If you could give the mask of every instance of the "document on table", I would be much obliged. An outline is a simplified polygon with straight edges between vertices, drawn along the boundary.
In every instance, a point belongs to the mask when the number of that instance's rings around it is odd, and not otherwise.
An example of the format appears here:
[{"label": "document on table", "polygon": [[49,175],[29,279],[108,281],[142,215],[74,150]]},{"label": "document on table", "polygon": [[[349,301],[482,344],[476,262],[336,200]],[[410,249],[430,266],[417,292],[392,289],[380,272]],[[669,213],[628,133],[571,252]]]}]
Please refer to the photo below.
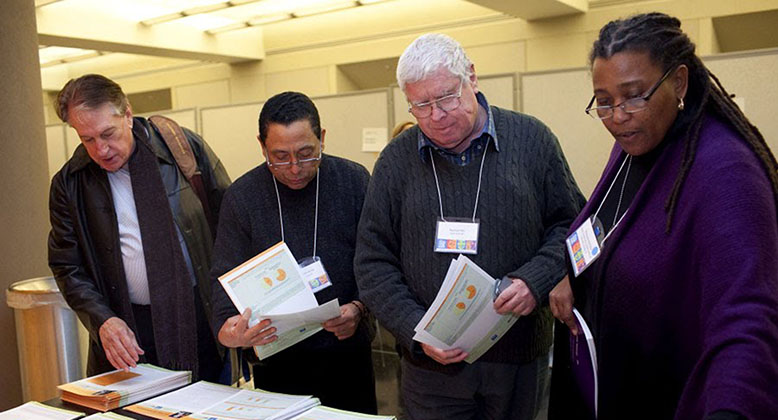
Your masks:
[{"label": "document on table", "polygon": [[294,257],[285,243],[281,242],[257,255],[219,278],[220,282],[240,313],[250,307],[252,312],[249,326],[254,326],[263,319],[269,318],[276,329],[278,340],[265,346],[255,346],[255,351],[261,360],[289,347],[320,331],[322,322],[340,316],[340,307],[337,300],[333,300],[323,305],[319,306],[308,282],[306,282]]},{"label": "document on table", "polygon": [[493,295],[496,280],[465,256],[460,255],[457,259],[452,260],[445,278],[434,301],[415,328],[414,340],[447,350],[455,348],[459,348],[469,353],[465,361],[472,364],[505,334],[519,317],[513,314],[500,315],[493,308]]},{"label": "document on table", "polygon": [[201,381],[192,385],[152,399],[125,408],[135,413],[159,419],[179,418],[194,419],[255,420],[272,420],[289,419],[319,404],[319,400],[311,396],[303,396],[275,393],[259,390],[252,390],[242,389]]},{"label": "document on table", "polygon": [[120,415],[115,413],[109,412],[103,413],[98,413],[85,417],[80,420],[133,420],[132,418]]},{"label": "document on table", "polygon": [[78,418],[84,416],[84,412],[76,412],[50,406],[37,402],[32,401],[0,413],[0,419],[5,420],[69,420]]},{"label": "document on table", "polygon": [[396,420],[396,416],[362,414],[354,412],[346,411],[324,406],[317,406],[294,418],[291,420]]}]

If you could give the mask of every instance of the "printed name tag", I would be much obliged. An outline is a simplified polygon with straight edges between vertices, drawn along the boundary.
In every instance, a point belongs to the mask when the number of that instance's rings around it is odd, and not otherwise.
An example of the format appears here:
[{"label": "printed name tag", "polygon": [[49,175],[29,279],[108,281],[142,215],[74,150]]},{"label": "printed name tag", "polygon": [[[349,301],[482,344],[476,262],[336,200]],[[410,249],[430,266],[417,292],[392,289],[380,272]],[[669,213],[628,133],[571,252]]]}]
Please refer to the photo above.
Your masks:
[{"label": "printed name tag", "polygon": [[315,293],[320,291],[332,285],[327,273],[322,264],[318,256],[304,258],[299,263],[300,268],[307,285]]},{"label": "printed name tag", "polygon": [[593,218],[587,218],[578,229],[566,239],[567,249],[572,262],[575,278],[594,262],[601,255],[601,245],[602,227],[599,221],[595,220],[593,225]]},{"label": "printed name tag", "polygon": [[447,220],[439,219],[437,223],[434,251],[444,253],[471,254],[477,254],[477,245],[480,221],[477,218],[474,222],[470,219],[454,218],[448,218]]}]

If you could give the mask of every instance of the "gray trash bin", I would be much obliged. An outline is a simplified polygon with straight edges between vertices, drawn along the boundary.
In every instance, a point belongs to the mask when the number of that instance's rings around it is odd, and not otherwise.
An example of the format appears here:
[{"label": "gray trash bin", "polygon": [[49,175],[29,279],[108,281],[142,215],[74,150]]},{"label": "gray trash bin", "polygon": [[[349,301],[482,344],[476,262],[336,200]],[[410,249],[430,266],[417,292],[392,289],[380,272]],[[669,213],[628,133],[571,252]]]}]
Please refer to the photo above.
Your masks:
[{"label": "gray trash bin", "polygon": [[78,320],[75,314],[67,305],[53,277],[42,277],[17,282],[11,285],[7,291],[7,303],[14,311],[23,393],[24,400],[44,401],[58,396],[57,385],[79,379],[82,375],[81,360],[79,351]]}]

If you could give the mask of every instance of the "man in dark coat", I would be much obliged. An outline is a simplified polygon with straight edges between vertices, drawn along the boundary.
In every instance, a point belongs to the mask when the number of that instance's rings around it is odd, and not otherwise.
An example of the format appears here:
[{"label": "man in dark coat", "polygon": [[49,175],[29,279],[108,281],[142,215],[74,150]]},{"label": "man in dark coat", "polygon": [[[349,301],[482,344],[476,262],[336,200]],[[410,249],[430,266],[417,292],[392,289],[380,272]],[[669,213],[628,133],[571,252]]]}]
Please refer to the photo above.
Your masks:
[{"label": "man in dark coat", "polygon": [[[191,370],[196,378],[217,381],[223,368],[216,342],[208,327],[210,309],[209,264],[213,239],[202,203],[179,168],[156,128],[144,118],[133,118],[130,104],[118,84],[100,75],[86,75],[68,82],[58,96],[57,111],[60,118],[75,129],[82,143],[52,181],[50,199],[49,265],[68,304],[78,315],[90,334],[88,375],[115,369],[127,369],[142,361],[173,369]],[[230,181],[220,161],[200,137],[188,130],[184,131],[202,178],[210,212],[217,215],[222,196]]]}]

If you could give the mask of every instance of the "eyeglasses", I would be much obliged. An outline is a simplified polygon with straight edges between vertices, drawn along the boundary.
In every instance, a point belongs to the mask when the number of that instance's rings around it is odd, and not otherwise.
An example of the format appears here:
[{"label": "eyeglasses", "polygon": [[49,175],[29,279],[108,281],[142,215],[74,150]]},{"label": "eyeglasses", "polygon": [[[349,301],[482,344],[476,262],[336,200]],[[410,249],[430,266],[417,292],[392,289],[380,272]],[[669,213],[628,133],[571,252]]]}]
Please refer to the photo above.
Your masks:
[{"label": "eyeglasses", "polygon": [[318,157],[302,158],[298,157],[294,160],[272,163],[268,157],[267,162],[269,167],[275,170],[290,170],[293,164],[301,168],[305,168],[313,166],[321,160],[321,154],[322,152],[320,148]]},{"label": "eyeglasses", "polygon": [[458,108],[461,103],[462,88],[465,79],[461,79],[457,93],[448,95],[426,102],[414,104],[410,102],[408,104],[408,112],[415,116],[417,118],[425,118],[431,116],[433,109],[433,105],[437,106],[437,108],[445,112],[449,112]]},{"label": "eyeglasses", "polygon": [[659,80],[647,93],[641,96],[625,100],[619,104],[615,105],[592,106],[596,98],[594,95],[584,111],[594,119],[602,120],[613,117],[615,107],[619,108],[626,113],[633,114],[645,110],[651,97],[659,87],[677,67],[670,67]]}]

